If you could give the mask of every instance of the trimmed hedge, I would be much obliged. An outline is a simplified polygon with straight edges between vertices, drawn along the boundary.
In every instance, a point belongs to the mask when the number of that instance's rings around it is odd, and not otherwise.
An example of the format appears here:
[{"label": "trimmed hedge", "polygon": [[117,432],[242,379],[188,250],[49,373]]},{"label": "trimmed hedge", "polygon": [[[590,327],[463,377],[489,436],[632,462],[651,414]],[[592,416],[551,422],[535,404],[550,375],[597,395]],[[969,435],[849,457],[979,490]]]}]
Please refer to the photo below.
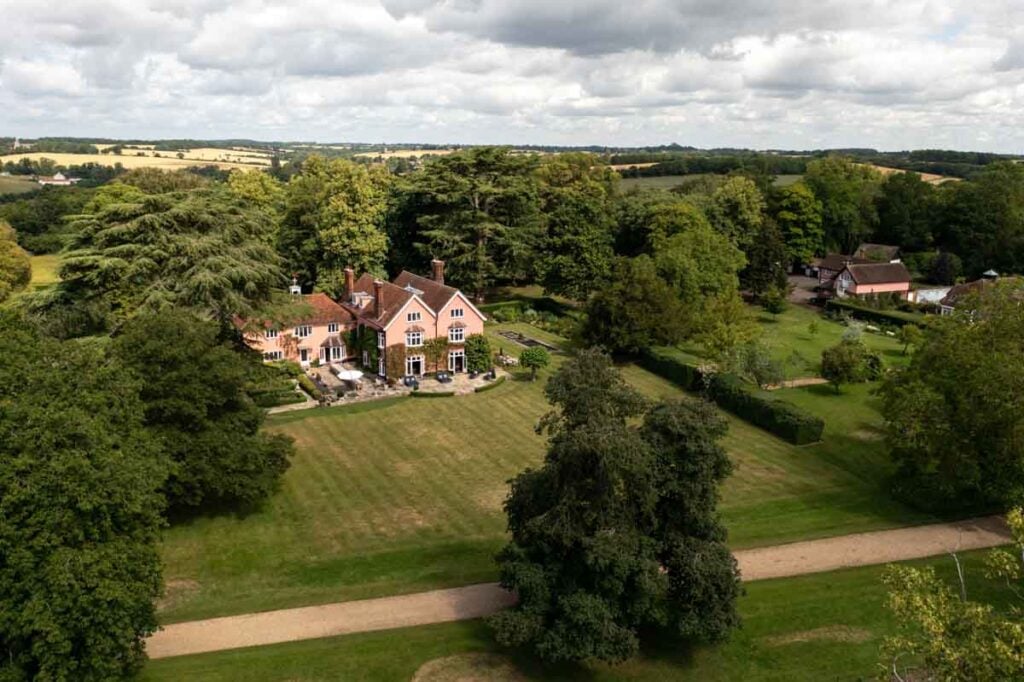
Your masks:
[{"label": "trimmed hedge", "polygon": [[505,382],[507,376],[501,376],[496,379],[490,383],[475,388],[474,391],[476,393],[480,393],[488,391],[493,389]]},{"label": "trimmed hedge", "polygon": [[305,401],[304,397],[291,388],[274,391],[268,391],[256,392],[251,394],[254,403],[258,406],[264,408],[269,408],[288,404],[292,404]]},{"label": "trimmed hedge", "polygon": [[903,326],[907,324],[920,324],[923,320],[923,315],[898,311],[878,310],[864,307],[845,301],[831,299],[826,304],[826,311],[846,311],[853,317],[860,320],[885,325]]},{"label": "trimmed hedge", "polygon": [[450,397],[456,395],[455,391],[437,392],[426,392],[415,390],[410,395],[415,398],[433,398]]},{"label": "trimmed hedge", "polygon": [[323,397],[322,393],[312,380],[307,375],[303,374],[298,377],[298,382],[301,388],[315,400],[320,401]]},{"label": "trimmed hedge", "polygon": [[701,392],[725,410],[796,445],[811,443],[821,440],[825,424],[823,420],[788,402],[754,394],[740,378],[730,374],[712,374],[707,376],[697,367],[689,364],[663,350],[647,350],[638,360],[641,366],[689,391]]}]

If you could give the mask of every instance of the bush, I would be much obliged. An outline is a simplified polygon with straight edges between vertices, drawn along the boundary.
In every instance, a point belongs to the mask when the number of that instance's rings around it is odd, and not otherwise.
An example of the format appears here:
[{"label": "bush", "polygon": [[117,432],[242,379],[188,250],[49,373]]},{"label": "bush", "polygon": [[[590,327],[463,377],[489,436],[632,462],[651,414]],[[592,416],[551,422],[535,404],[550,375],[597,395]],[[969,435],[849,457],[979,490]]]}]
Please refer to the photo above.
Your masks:
[{"label": "bush", "polygon": [[301,374],[298,378],[298,382],[301,388],[312,398],[318,401],[322,399],[323,395],[312,380],[306,374]]},{"label": "bush", "polygon": [[412,398],[433,398],[450,397],[456,395],[455,391],[437,392],[425,392],[416,390],[411,393]]},{"label": "bush", "polygon": [[826,311],[833,315],[841,315],[845,313],[850,316],[863,321],[875,323],[879,325],[890,325],[901,327],[906,324],[920,324],[922,315],[908,312],[876,310],[859,305],[850,302],[832,299],[826,304]]},{"label": "bush", "polygon": [[474,391],[476,393],[482,393],[493,389],[505,382],[507,376],[502,376],[489,383],[475,388]]},{"label": "bush", "polygon": [[265,391],[252,394],[253,402],[258,406],[264,408],[269,408],[293,403],[304,402],[303,396],[294,390],[286,389],[276,391]]},{"label": "bush", "polygon": [[705,391],[706,396],[727,411],[792,443],[799,445],[816,442],[821,439],[825,424],[823,420],[788,402],[758,395],[751,392],[740,378],[730,374],[708,374],[672,355],[664,349],[653,349],[643,353],[639,361],[641,366],[689,391]]}]

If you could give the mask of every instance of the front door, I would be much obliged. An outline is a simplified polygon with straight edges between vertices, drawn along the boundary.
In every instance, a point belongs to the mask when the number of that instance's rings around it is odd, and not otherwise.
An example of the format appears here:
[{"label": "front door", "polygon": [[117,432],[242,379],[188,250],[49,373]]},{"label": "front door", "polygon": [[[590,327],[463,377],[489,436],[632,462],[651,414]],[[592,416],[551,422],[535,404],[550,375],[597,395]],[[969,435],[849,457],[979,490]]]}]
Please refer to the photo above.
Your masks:
[{"label": "front door", "polygon": [[465,372],[465,354],[463,350],[449,352],[448,370],[454,372]]},{"label": "front door", "polygon": [[422,375],[423,369],[423,356],[413,356],[406,359],[406,375],[418,376]]},{"label": "front door", "polygon": [[299,351],[300,358],[300,362],[304,363],[309,362],[309,349],[301,348]]}]

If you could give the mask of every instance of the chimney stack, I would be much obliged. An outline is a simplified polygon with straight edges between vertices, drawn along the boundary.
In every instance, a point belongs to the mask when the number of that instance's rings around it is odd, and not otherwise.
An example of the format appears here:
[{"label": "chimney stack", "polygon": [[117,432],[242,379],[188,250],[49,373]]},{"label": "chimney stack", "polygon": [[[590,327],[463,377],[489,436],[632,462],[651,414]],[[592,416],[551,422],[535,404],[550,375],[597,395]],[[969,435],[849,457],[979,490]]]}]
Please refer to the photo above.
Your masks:
[{"label": "chimney stack", "polygon": [[382,281],[378,279],[373,281],[374,293],[374,318],[380,318],[384,310],[383,293],[384,286]]},{"label": "chimney stack", "polygon": [[432,279],[437,283],[444,286],[444,260],[434,259],[431,261],[432,271]]},{"label": "chimney stack", "polygon": [[346,267],[344,270],[344,279],[345,285],[344,294],[346,302],[351,303],[354,290],[354,284],[355,280],[354,271],[352,267]]}]

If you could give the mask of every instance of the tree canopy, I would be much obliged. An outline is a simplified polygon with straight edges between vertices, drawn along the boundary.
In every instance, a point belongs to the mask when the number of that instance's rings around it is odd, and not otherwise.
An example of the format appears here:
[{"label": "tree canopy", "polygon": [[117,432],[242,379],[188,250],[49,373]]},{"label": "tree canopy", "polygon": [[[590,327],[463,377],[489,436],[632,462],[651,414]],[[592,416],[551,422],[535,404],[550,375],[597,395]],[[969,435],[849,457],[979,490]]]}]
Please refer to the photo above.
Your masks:
[{"label": "tree canopy", "polygon": [[913,504],[943,509],[1008,507],[1024,503],[1024,468],[1020,456],[1020,435],[1024,430],[1024,320],[1020,308],[1021,292],[1019,283],[1007,281],[984,289],[978,298],[963,301],[954,315],[935,320],[918,342],[909,367],[888,377],[881,390],[891,452],[898,468],[895,478],[897,490]]},{"label": "tree canopy", "polygon": [[135,378],[106,360],[98,343],[57,341],[38,334],[27,320],[0,310],[0,386],[4,386],[0,422],[0,650],[0,679],[97,680],[123,679],[138,670],[144,658],[143,639],[157,628],[154,601],[161,589],[160,562],[157,549],[163,499],[159,491],[165,476],[164,466],[142,424],[143,411]]},{"label": "tree canopy", "polygon": [[15,232],[9,225],[0,220],[0,303],[8,299],[10,295],[25,288],[30,282],[32,275],[31,261],[28,253],[17,244]]},{"label": "tree canopy", "polygon": [[[663,629],[681,640],[721,640],[739,623],[734,604],[740,587],[735,561],[724,544],[725,533],[716,515],[719,485],[732,468],[718,441],[727,426],[711,405],[693,400],[665,401],[652,406],[624,382],[605,355],[590,349],[564,364],[550,380],[545,394],[556,409],[541,422],[549,437],[549,451],[541,469],[528,469],[514,479],[505,505],[512,540],[499,555],[502,585],[518,594],[518,605],[490,619],[500,643],[512,646],[528,646],[547,661],[598,659],[616,663],[636,654],[643,633]],[[642,415],[643,423],[635,427],[629,421]]]}]

